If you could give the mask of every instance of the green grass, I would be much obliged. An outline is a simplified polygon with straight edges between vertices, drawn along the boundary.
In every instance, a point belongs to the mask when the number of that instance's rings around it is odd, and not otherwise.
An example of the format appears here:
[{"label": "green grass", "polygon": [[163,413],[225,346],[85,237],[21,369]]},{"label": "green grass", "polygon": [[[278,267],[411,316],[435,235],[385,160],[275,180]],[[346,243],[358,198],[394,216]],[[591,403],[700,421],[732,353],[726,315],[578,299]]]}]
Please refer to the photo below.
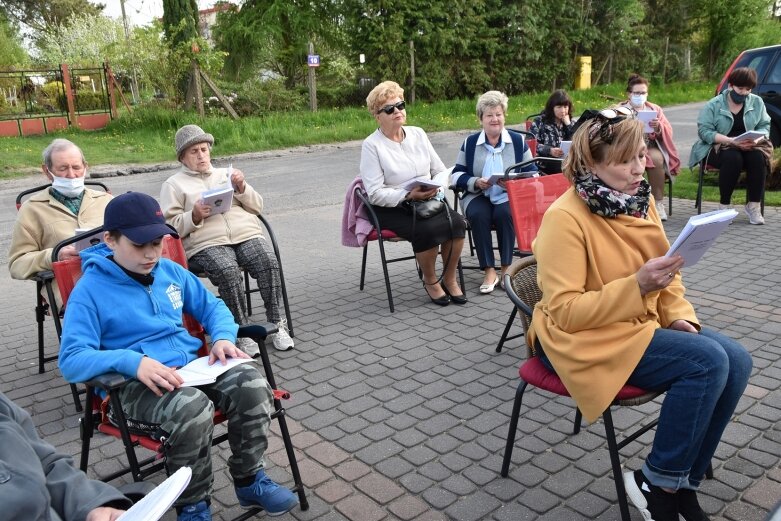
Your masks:
[{"label": "green grass", "polygon": [[[307,111],[277,113],[262,117],[247,117],[237,121],[221,116],[200,118],[194,113],[151,107],[139,107],[115,120],[106,129],[89,132],[70,130],[49,135],[18,138],[0,138],[0,153],[3,157],[0,179],[38,172],[41,161],[40,153],[54,137],[66,137],[81,146],[90,165],[113,164],[140,164],[175,160],[173,144],[175,131],[184,124],[196,123],[216,137],[215,154],[219,156],[300,146],[363,139],[376,128],[376,122],[363,107],[321,110],[315,113]],[[422,127],[429,132],[478,128],[475,113],[475,99],[442,101],[431,103],[419,102],[408,105],[408,124]],[[668,105],[709,99],[712,95],[713,85],[701,83],[686,83],[652,87],[652,100],[663,105]],[[624,98],[624,84],[613,84],[582,91],[571,91],[577,115],[587,108],[602,107]],[[507,122],[510,126],[521,124],[528,115],[539,112],[544,105],[549,92],[514,96],[510,100]]]},{"label": "green grass", "polygon": [[[699,168],[690,169],[684,167],[681,170],[674,183],[673,192],[673,197],[678,198],[695,200],[697,191]],[[713,174],[706,173],[703,184],[703,200],[714,202],[719,202],[719,193],[717,181],[717,177]],[[765,204],[768,206],[781,206],[781,191],[765,191]],[[741,182],[733,194],[732,199],[732,204],[737,207],[742,207],[745,203],[745,189]]]}]

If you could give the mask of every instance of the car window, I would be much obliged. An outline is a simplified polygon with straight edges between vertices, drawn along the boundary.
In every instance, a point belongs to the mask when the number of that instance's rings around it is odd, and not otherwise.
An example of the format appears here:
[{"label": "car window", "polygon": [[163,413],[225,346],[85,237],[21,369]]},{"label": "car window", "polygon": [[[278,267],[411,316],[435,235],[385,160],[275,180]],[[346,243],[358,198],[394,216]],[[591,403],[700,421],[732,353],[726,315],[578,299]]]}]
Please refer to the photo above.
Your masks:
[{"label": "car window", "polygon": [[755,54],[751,54],[745,57],[747,60],[742,63],[735,65],[738,67],[750,67],[756,70],[759,83],[763,83],[763,79],[768,68],[770,62],[775,53],[773,52],[764,52],[766,53]]},{"label": "car window", "polygon": [[781,84],[781,56],[776,58],[775,62],[764,83],[771,84]]}]

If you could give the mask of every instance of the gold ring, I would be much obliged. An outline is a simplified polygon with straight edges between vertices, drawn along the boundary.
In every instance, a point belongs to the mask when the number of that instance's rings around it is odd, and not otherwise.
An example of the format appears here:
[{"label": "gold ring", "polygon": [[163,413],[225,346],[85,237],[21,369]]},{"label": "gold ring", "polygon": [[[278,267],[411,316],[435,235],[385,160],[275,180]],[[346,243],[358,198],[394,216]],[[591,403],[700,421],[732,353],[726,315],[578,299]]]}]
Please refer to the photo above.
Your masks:
[{"label": "gold ring", "polygon": [[674,276],[675,275],[671,272],[670,272],[667,274],[669,278],[673,278]]}]

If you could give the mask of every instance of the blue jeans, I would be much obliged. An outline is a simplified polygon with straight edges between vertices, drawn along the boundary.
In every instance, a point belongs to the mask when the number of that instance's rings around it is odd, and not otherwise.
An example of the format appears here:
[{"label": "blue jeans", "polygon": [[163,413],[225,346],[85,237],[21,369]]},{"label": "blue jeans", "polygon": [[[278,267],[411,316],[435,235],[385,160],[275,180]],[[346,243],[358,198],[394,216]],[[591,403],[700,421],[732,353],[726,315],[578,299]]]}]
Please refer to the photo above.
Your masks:
[{"label": "blue jeans", "polygon": [[[713,330],[704,329],[698,334],[658,328],[644,354],[627,383],[649,390],[665,391],[665,395],[651,451],[641,469],[651,484],[676,490],[682,488],[698,489],[724,431],[748,382],[752,367],[751,355],[739,343]],[[549,361],[543,355],[544,364],[549,367]]]}]

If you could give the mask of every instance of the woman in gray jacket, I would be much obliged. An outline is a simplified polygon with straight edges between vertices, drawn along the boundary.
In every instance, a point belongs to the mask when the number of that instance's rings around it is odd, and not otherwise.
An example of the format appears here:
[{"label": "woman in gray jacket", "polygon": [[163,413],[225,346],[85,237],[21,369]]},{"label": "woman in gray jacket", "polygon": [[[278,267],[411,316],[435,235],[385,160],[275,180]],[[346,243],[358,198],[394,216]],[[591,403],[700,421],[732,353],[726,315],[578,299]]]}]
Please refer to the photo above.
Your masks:
[{"label": "woman in gray jacket", "polygon": [[132,503],[114,487],[100,481],[88,479],[85,473],[75,467],[70,457],[57,451],[55,447],[40,438],[29,414],[15,404],[0,392],[0,492],[1,518],[5,520],[34,521],[42,520],[61,521],[115,521]]}]

